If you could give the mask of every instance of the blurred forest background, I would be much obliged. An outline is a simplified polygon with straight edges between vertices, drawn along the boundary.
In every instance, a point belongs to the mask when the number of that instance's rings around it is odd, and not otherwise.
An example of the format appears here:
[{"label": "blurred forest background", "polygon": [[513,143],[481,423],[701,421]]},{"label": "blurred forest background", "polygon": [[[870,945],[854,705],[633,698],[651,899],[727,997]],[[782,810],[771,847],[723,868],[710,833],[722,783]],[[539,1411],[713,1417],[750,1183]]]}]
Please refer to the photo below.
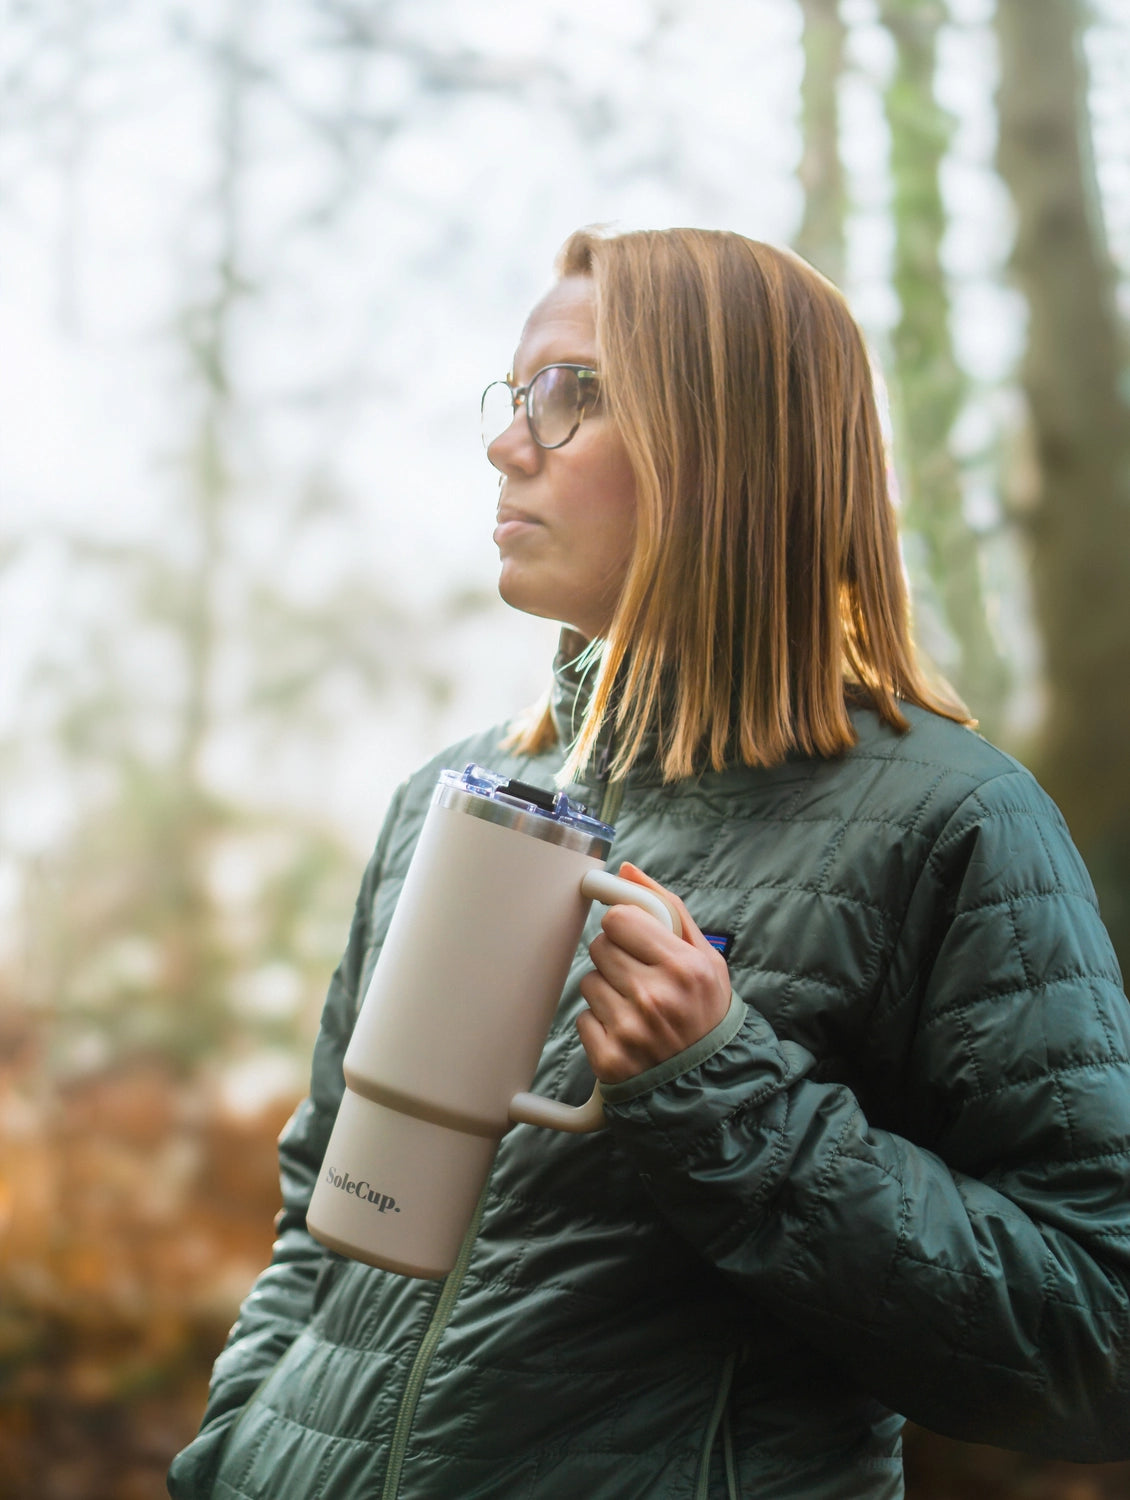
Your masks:
[{"label": "blurred forest background", "polygon": [[[363,863],[394,781],[441,744],[532,699],[541,687],[554,631],[506,612],[494,596],[493,483],[477,443],[477,393],[506,368],[524,314],[548,282],[554,249],[578,223],[707,224],[791,244],[845,288],[884,369],[919,638],[995,739],[1028,760],[1062,806],[1093,873],[1125,970],[1130,951],[1130,384],[1130,6],[1116,0],[484,0],[8,0],[0,39],[3,479],[0,594],[0,1494],[23,1500],[137,1500],[162,1493],[166,1462],[196,1428],[212,1359],[271,1242],[277,1131],[300,1095],[322,994],[345,937]],[[910,1492],[920,1500],[1130,1496],[1130,1468],[1046,1464],[909,1433]]]}]

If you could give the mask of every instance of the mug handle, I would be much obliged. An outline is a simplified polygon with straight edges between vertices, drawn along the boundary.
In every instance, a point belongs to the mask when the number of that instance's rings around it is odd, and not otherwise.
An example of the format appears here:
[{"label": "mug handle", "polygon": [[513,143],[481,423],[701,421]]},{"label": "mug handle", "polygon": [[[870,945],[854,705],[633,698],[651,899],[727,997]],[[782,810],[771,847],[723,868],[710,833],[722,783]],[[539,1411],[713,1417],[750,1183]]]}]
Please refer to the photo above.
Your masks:
[{"label": "mug handle", "polygon": [[[514,1095],[509,1107],[509,1117],[513,1122],[530,1124],[572,1133],[586,1133],[598,1130],[605,1126],[601,1089],[598,1081],[588,1101],[580,1106],[572,1106],[537,1094],[522,1092]],[[640,907],[675,934],[681,936],[682,929],[680,917],[671,906],[650,889],[601,869],[590,871],[583,877],[580,888],[582,896],[608,905],[631,904]]]}]

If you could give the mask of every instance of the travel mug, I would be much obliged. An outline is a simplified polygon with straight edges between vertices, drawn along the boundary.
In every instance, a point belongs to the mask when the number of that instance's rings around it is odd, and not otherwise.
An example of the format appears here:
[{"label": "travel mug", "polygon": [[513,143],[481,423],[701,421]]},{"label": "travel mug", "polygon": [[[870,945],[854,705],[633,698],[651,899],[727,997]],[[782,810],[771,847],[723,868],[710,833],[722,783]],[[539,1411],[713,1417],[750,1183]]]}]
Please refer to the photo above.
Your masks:
[{"label": "travel mug", "polygon": [[350,1257],[411,1276],[439,1278],[452,1269],[500,1139],[515,1121],[570,1131],[598,1130],[604,1122],[598,1084],[587,1104],[575,1107],[528,1092],[592,901],[638,905],[676,932],[679,920],[656,894],[603,869],[615,832],[560,792],[555,794],[471,765],[462,772],[442,771],[343,1062],[346,1088],[309,1209],[307,1227],[326,1245]]}]

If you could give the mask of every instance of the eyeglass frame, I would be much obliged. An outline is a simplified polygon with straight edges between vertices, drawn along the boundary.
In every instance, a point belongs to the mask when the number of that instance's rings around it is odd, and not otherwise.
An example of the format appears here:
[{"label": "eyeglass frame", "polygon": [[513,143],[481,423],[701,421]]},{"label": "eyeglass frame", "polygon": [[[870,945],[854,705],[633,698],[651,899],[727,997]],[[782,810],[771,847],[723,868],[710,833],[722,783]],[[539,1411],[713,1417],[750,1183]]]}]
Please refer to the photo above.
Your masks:
[{"label": "eyeglass frame", "polygon": [[[600,376],[598,371],[585,364],[566,362],[552,362],[536,371],[525,385],[516,386],[507,378],[491,381],[483,391],[480,402],[480,421],[483,417],[488,393],[496,386],[505,386],[510,393],[513,415],[517,413],[519,403],[522,404],[529,434],[534,443],[545,451],[554,451],[563,447],[575,436],[584,419],[585,411],[581,409],[576,422],[564,439],[554,444],[545,443],[538,438],[529,414],[527,397],[529,391],[541,375],[550,369],[566,369],[574,371],[579,376],[586,375],[599,382]],[[484,432],[483,437],[484,448],[488,449],[509,428],[505,428],[488,441]]]}]

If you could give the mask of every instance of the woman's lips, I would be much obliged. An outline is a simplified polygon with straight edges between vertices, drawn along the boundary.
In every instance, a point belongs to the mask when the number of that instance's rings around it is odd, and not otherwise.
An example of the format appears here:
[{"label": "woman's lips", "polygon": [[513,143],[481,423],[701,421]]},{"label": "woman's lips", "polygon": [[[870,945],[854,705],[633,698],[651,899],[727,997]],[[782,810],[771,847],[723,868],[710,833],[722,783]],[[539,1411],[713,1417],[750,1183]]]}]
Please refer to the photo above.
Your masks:
[{"label": "woman's lips", "polygon": [[541,524],[535,517],[527,513],[503,507],[498,513],[497,523],[493,533],[493,540],[499,547],[505,542]]}]

